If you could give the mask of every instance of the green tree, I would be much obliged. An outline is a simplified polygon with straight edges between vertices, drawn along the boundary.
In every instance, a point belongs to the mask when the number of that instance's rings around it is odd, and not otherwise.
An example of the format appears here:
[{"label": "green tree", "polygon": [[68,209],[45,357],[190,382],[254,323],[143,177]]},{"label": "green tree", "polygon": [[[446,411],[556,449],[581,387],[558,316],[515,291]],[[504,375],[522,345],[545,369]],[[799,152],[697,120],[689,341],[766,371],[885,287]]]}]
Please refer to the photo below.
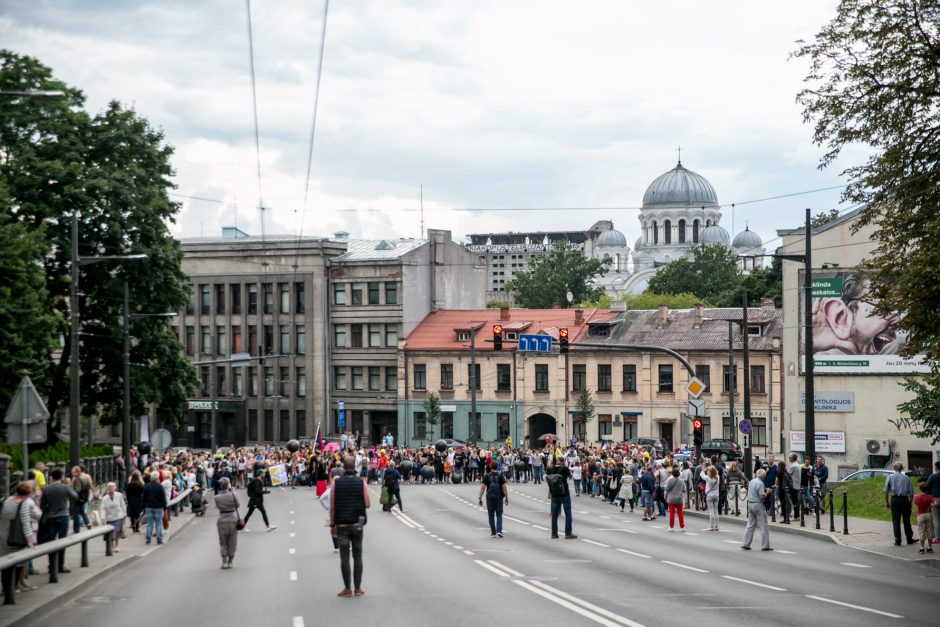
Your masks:
[{"label": "green tree", "polygon": [[575,408],[576,414],[579,420],[587,422],[591,421],[594,417],[595,413],[595,404],[593,396],[589,389],[583,388],[580,393]]},{"label": "green tree", "polygon": [[879,314],[904,313],[898,327],[907,333],[906,355],[925,354],[932,367],[932,376],[906,382],[905,387],[917,396],[912,406],[932,434],[934,444],[940,437],[940,361],[940,282],[936,279],[940,262],[940,211],[940,74],[940,44],[937,27],[940,22],[940,5],[934,0],[842,0],[833,19],[809,42],[801,42],[793,57],[810,60],[807,87],[797,95],[806,122],[814,125],[814,142],[826,149],[819,167],[832,166],[845,147],[869,146],[869,158],[844,170],[850,182],[843,195],[846,200],[864,205],[855,229],[873,226],[872,239],[879,245],[863,265],[871,281],[869,293]]},{"label": "green tree", "polygon": [[831,222],[838,218],[840,214],[839,210],[835,209],[830,209],[832,210],[820,212],[815,216],[811,217],[810,223],[812,228],[815,229]]},{"label": "green tree", "polygon": [[[83,110],[84,95],[54,79],[51,70],[32,58],[0,50],[0,90],[62,90],[66,98],[0,98],[0,177],[9,191],[12,221],[32,230],[42,227],[46,284],[48,288],[47,313],[66,322],[69,287],[71,215],[79,213],[79,254],[85,256],[145,253],[149,259],[129,265],[109,262],[83,266],[81,276],[81,321],[83,336],[81,358],[83,414],[87,417],[101,416],[102,423],[118,422],[122,412],[122,355],[120,321],[125,277],[130,284],[132,312],[155,313],[178,311],[190,296],[180,266],[182,251],[167,229],[180,208],[166,194],[172,187],[171,148],[164,143],[162,134],[135,113],[114,102],[92,117]],[[165,318],[147,318],[134,321],[132,362],[147,364],[132,370],[132,413],[141,413],[147,404],[156,403],[159,417],[172,428],[185,409],[185,398],[196,389],[195,369],[183,358],[180,345]],[[68,368],[70,348],[69,343],[49,369],[43,384],[48,391],[48,407],[51,414],[68,401]],[[58,331],[69,333],[63,321]]]},{"label": "green tree", "polygon": [[604,289],[591,286],[591,281],[605,272],[612,262],[608,256],[603,260],[588,259],[578,250],[570,249],[562,242],[555,242],[551,250],[546,254],[535,258],[531,263],[529,271],[518,273],[507,285],[507,289],[513,291],[517,305],[526,309],[552,308],[555,304],[568,308],[567,291],[573,294],[573,303],[598,301]]},{"label": "green tree", "polygon": [[435,426],[440,423],[441,413],[440,396],[434,392],[429,392],[423,404],[425,412],[425,417],[426,421],[431,427],[430,440],[434,441]]},{"label": "green tree", "polygon": [[656,309],[661,305],[665,305],[671,309],[688,309],[693,307],[697,304],[702,304],[706,306],[710,306],[708,302],[691,293],[669,294],[654,294],[647,291],[641,294],[626,296],[626,305],[629,310],[649,310]]},{"label": "green tree", "polygon": [[717,306],[725,306],[720,302],[720,294],[735,287],[741,278],[735,255],[726,247],[721,245],[708,245],[694,247],[692,259],[680,258],[671,262],[650,279],[647,290],[651,294],[677,294],[690,293]]}]

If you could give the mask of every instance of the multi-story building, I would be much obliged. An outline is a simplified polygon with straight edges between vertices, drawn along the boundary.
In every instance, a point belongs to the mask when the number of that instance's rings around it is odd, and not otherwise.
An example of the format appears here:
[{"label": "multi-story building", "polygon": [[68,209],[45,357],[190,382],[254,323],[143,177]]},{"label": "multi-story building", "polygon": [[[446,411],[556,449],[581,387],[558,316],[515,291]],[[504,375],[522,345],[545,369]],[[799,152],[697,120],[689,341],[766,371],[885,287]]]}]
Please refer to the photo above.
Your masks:
[{"label": "multi-story building", "polygon": [[[688,394],[683,390],[690,376],[677,359],[642,346],[662,346],[682,354],[705,385],[705,438],[733,437],[737,418],[743,418],[742,311],[733,309],[702,309],[670,311],[665,306],[656,311],[548,310],[434,311],[408,336],[400,353],[399,412],[402,441],[414,445],[431,437],[424,404],[430,392],[440,395],[442,417],[433,435],[484,444],[503,441],[508,437],[536,446],[539,437],[550,432],[567,442],[573,435],[583,442],[622,441],[637,437],[662,437],[675,446],[688,440]],[[748,310],[749,376],[754,454],[780,451],[782,313],[769,301],[761,307]],[[519,333],[548,335],[557,341],[559,328],[568,328],[570,352],[534,353],[517,351],[515,341]],[[576,405],[583,390],[589,390],[595,405],[595,417],[582,421]],[[492,351],[492,325],[501,324],[506,342],[501,352]],[[471,366],[476,372],[476,397],[474,402],[470,388]],[[729,368],[728,346],[729,320],[734,361]],[[619,345],[640,346],[625,350]],[[731,413],[731,398],[737,410]]]},{"label": "multi-story building", "polygon": [[[485,288],[485,267],[481,258],[451,240],[451,232],[430,229],[425,240],[349,240],[347,252],[330,260],[330,317],[332,348],[329,358],[332,372],[331,433],[346,431],[363,435],[363,441],[372,442],[389,432],[397,436],[399,427],[397,407],[399,339],[405,337],[429,312],[444,308],[482,308]],[[339,425],[340,408],[344,410],[344,424]]]},{"label": "multi-story building", "polygon": [[[921,357],[904,358],[900,355],[905,339],[895,328],[897,318],[872,315],[865,279],[855,268],[878,247],[870,225],[853,232],[861,210],[856,210],[814,229],[812,235],[813,287],[814,378],[816,451],[827,458],[832,472],[842,475],[863,467],[884,467],[899,459],[908,468],[930,468],[935,460],[940,460],[940,452],[926,440],[912,435],[917,428],[897,406],[912,397],[901,385],[906,377],[930,371]],[[802,302],[803,269],[800,263],[783,262],[785,395],[785,437],[787,450],[805,451],[805,393]],[[805,249],[805,229],[777,230],[783,241],[780,252],[801,255]]]}]

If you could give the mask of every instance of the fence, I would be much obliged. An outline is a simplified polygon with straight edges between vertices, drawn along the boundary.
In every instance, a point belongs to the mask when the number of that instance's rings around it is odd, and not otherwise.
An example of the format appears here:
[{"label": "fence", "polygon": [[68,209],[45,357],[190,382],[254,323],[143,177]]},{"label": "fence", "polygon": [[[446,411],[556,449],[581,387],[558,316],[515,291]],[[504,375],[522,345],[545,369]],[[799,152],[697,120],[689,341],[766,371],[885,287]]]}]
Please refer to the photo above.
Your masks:
[{"label": "fence", "polygon": [[[86,471],[92,478],[96,486],[103,486],[112,481],[121,485],[125,478],[125,470],[118,464],[116,456],[103,456],[80,459],[80,463],[85,467]],[[10,457],[4,454],[0,454],[0,497],[5,497],[12,493],[17,483],[23,480],[23,473],[21,469],[11,472],[10,463]],[[69,466],[67,462],[45,462],[47,481],[51,470],[59,468],[66,472]]]}]

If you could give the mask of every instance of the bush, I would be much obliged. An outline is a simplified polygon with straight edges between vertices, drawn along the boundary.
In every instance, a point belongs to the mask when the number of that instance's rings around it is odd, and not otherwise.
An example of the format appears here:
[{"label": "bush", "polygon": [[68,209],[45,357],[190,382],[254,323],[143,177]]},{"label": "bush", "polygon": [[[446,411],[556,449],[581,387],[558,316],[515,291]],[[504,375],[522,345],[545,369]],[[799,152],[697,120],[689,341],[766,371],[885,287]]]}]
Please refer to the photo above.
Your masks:
[{"label": "bush", "polygon": [[[30,467],[34,467],[36,462],[68,462],[70,457],[68,442],[60,441],[54,445],[43,449],[30,451]],[[11,456],[11,472],[22,469],[22,444],[0,444],[0,453]],[[80,453],[81,458],[107,456],[113,455],[113,447],[109,445],[98,445],[93,447],[82,446]]]}]

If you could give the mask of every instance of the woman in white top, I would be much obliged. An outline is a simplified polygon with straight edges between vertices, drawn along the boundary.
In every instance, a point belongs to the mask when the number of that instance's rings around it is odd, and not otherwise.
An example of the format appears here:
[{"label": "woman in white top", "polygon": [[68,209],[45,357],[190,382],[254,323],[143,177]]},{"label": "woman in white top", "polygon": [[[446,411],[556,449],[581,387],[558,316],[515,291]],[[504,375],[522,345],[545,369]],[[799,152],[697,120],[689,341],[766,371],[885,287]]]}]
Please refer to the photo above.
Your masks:
[{"label": "woman in white top", "polygon": [[630,472],[623,472],[622,481],[619,492],[618,497],[620,500],[621,512],[624,512],[625,503],[629,502],[631,510],[631,513],[634,512],[634,498],[633,487],[636,480]]},{"label": "woman in white top", "polygon": [[115,552],[119,552],[119,544],[124,523],[127,513],[126,503],[123,494],[116,490],[117,485],[113,482],[107,483],[106,493],[100,500],[100,512],[102,519],[112,526],[114,530],[111,536],[112,545]]},{"label": "woman in white top", "polygon": [[713,466],[709,466],[707,472],[703,470],[700,474],[701,479],[705,482],[705,497],[709,514],[710,527],[708,531],[718,531],[719,517],[718,511],[719,487],[720,482],[717,469]]},{"label": "woman in white top", "polygon": [[581,465],[577,461],[573,461],[570,465],[570,469],[576,493],[575,496],[580,496],[582,481],[582,469]]}]

